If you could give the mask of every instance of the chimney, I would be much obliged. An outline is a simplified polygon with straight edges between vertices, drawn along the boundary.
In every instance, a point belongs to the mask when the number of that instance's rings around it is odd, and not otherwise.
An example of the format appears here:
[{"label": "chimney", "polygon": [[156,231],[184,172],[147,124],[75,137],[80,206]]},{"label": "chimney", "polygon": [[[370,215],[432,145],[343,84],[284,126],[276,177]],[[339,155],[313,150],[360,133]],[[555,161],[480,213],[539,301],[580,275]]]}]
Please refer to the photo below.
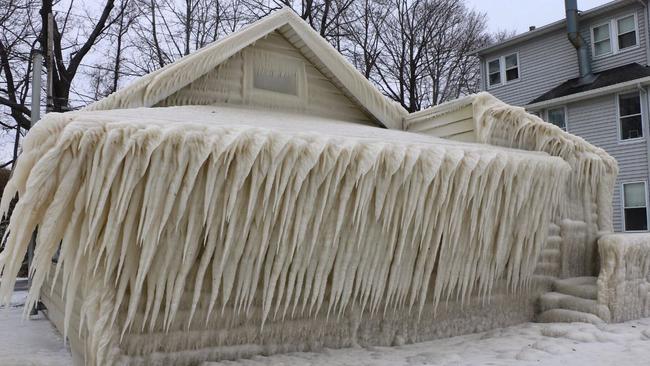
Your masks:
[{"label": "chimney", "polygon": [[594,77],[591,67],[591,63],[587,45],[584,39],[579,33],[578,14],[577,0],[565,0],[565,4],[567,28],[567,35],[569,40],[576,49],[578,58],[580,78],[578,84],[584,84],[593,81]]},{"label": "chimney", "polygon": [[532,25],[530,26],[529,27],[529,31],[532,31],[536,29],[536,26]]}]

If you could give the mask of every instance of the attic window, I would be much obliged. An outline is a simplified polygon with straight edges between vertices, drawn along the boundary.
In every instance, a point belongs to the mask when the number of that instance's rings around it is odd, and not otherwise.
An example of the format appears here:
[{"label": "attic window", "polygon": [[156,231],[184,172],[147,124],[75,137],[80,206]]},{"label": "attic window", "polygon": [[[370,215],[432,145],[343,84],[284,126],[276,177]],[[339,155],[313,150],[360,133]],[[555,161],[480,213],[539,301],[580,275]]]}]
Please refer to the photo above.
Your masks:
[{"label": "attic window", "polygon": [[305,62],[293,56],[277,52],[260,49],[248,49],[244,54],[245,69],[244,74],[244,95],[245,103],[275,108],[298,110],[304,109],[307,104],[307,79]]},{"label": "attic window", "polygon": [[298,94],[297,80],[296,75],[279,75],[270,73],[256,72],[253,78],[253,84],[254,88],[259,89],[280,93],[297,96]]}]

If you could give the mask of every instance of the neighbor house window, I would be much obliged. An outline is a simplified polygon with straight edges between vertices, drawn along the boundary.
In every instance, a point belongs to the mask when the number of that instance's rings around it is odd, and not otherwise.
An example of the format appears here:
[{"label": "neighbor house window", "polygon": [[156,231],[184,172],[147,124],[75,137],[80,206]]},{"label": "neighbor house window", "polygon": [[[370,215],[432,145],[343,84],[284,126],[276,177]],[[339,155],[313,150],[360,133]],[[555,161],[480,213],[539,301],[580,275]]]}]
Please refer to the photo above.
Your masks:
[{"label": "neighbor house window", "polygon": [[620,132],[620,139],[625,140],[643,137],[642,120],[640,96],[639,92],[632,93],[618,95],[619,120]]},{"label": "neighbor house window", "polygon": [[488,63],[489,85],[491,86],[500,85],[501,83],[501,74],[500,59],[495,59],[497,60],[493,60]]},{"label": "neighbor house window", "polygon": [[637,20],[635,14],[631,14],[615,19],[613,19],[606,23],[595,26],[591,28],[592,46],[593,57],[597,57],[620,52],[633,47],[638,46],[638,37]]},{"label": "neighbor house window", "polygon": [[510,81],[517,80],[519,77],[518,58],[518,54],[513,54],[505,57],[505,66],[506,72],[505,70],[506,81]]},{"label": "neighbor house window", "polygon": [[646,182],[637,182],[635,183],[627,183],[623,184],[623,191],[624,229],[626,231],[646,231],[648,228]]},{"label": "neighbor house window", "polygon": [[637,39],[636,20],[634,15],[631,15],[618,19],[616,23],[617,27],[617,43],[620,50],[637,45]]},{"label": "neighbor house window", "polygon": [[549,122],[557,126],[565,131],[566,131],[566,115],[564,106],[559,108],[549,109],[547,112],[547,116],[548,122]]},{"label": "neighbor house window", "polygon": [[610,27],[610,23],[608,23],[592,28],[593,49],[594,55],[596,57],[611,53],[612,49],[611,44]]},{"label": "neighbor house window", "polygon": [[519,59],[517,53],[502,56],[496,59],[488,61],[487,65],[488,75],[488,86],[490,87],[505,84],[509,82],[518,80],[520,76],[519,65]]}]

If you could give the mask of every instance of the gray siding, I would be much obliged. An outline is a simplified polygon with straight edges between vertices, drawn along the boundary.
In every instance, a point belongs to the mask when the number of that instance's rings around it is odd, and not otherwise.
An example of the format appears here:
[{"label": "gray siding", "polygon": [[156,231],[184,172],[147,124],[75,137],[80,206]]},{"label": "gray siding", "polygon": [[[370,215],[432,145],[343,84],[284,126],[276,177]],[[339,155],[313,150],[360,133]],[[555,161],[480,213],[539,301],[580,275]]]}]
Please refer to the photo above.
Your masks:
[{"label": "gray siding", "polygon": [[[567,108],[568,118],[568,132],[580,136],[589,142],[604,149],[618,161],[620,171],[615,188],[613,200],[613,222],[615,231],[622,231],[622,216],[621,183],[635,181],[648,181],[648,165],[647,144],[645,139],[636,140],[628,142],[622,142],[618,140],[618,124],[616,95],[610,95],[569,104]],[[644,123],[647,123],[647,113],[644,117]]]},{"label": "gray siding", "polygon": [[[485,62],[503,55],[507,55],[515,52],[519,52],[520,79],[505,85],[489,88],[484,79],[482,84],[486,90],[506,103],[523,106],[554,87],[568,80],[578,76],[578,70],[577,55],[575,49],[567,39],[566,31],[562,29],[539,37],[491,54],[483,55],[483,68],[485,68]],[[596,18],[586,20],[581,23],[581,33],[589,45],[589,50],[591,55],[591,26],[600,24],[613,18],[617,18],[633,13],[637,15],[639,47],[621,52],[615,55],[606,56],[592,60],[593,71],[597,72],[635,62],[643,65],[647,64],[646,48],[645,9],[639,4],[635,4]]]},{"label": "gray siding", "polygon": [[[619,174],[614,191],[613,204],[613,214],[614,230],[623,231],[623,207],[621,197],[622,183],[638,181],[649,182],[648,165],[648,143],[645,139],[621,142],[618,137],[617,95],[613,94],[572,103],[566,105],[568,131],[583,138],[591,143],[604,149],[619,162]],[[498,52],[484,56],[484,61],[519,51],[520,77],[519,81],[494,88],[486,88],[489,92],[509,104],[524,106],[537,97],[563,82],[578,76],[577,56],[575,50],[568,40],[564,29],[535,38]],[[588,43],[590,56],[592,51],[591,42],[591,27],[631,14],[636,14],[639,46],[619,53],[592,59],[593,72],[598,72],[635,62],[644,65],[648,65],[647,52],[648,44],[646,38],[646,10],[641,4],[636,3],[604,15],[581,21],[580,32]],[[649,139],[647,99],[642,98],[644,113],[644,135]],[[612,38],[617,36],[612,32]]]},{"label": "gray siding", "polygon": [[[632,14],[636,14],[639,44],[639,47],[631,48],[614,55],[609,55],[594,59],[592,55],[592,67],[594,72],[598,72],[620,66],[635,62],[643,65],[647,64],[646,47],[645,9],[639,5],[635,5],[620,10],[591,20],[585,24],[581,24],[580,31],[582,35],[589,45],[590,55],[592,51],[591,44],[591,26],[598,25],[607,22],[613,18],[617,18]],[[617,35],[612,34],[612,38]]]},{"label": "gray siding", "polygon": [[504,55],[519,52],[520,77],[518,81],[499,86],[485,89],[489,92],[506,103],[514,105],[525,105],[540,95],[565,81],[574,77],[578,74],[578,64],[575,50],[568,40],[564,31],[558,31],[535,40],[489,55],[485,56],[485,61]]}]

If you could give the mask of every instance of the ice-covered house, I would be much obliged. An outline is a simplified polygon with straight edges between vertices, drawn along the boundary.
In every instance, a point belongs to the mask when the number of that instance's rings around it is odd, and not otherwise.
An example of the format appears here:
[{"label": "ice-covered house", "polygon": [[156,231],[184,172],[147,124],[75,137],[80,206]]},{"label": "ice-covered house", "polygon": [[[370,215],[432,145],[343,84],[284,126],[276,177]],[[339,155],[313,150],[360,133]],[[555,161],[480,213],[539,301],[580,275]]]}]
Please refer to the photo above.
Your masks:
[{"label": "ice-covered house", "polygon": [[585,316],[594,321],[623,318],[609,302],[627,278],[615,269],[627,260],[615,237],[600,261],[611,259],[596,299],[578,299],[579,313],[567,293],[592,295],[595,277],[570,279],[599,274],[597,239],[611,229],[611,197],[617,162],[602,150],[484,92],[410,115],[382,95],[323,39],[290,10],[281,10],[142,79],[81,111],[48,115],[30,132],[0,208],[6,211],[11,195],[20,196],[9,227],[6,249],[0,255],[1,297],[7,299],[34,228],[38,228],[29,302],[44,301],[48,317],[67,337],[79,364],[185,364],[278,352],[348,346],[400,344],[484,330],[532,320],[539,309],[538,297],[556,287],[543,303],[542,318]]}]

